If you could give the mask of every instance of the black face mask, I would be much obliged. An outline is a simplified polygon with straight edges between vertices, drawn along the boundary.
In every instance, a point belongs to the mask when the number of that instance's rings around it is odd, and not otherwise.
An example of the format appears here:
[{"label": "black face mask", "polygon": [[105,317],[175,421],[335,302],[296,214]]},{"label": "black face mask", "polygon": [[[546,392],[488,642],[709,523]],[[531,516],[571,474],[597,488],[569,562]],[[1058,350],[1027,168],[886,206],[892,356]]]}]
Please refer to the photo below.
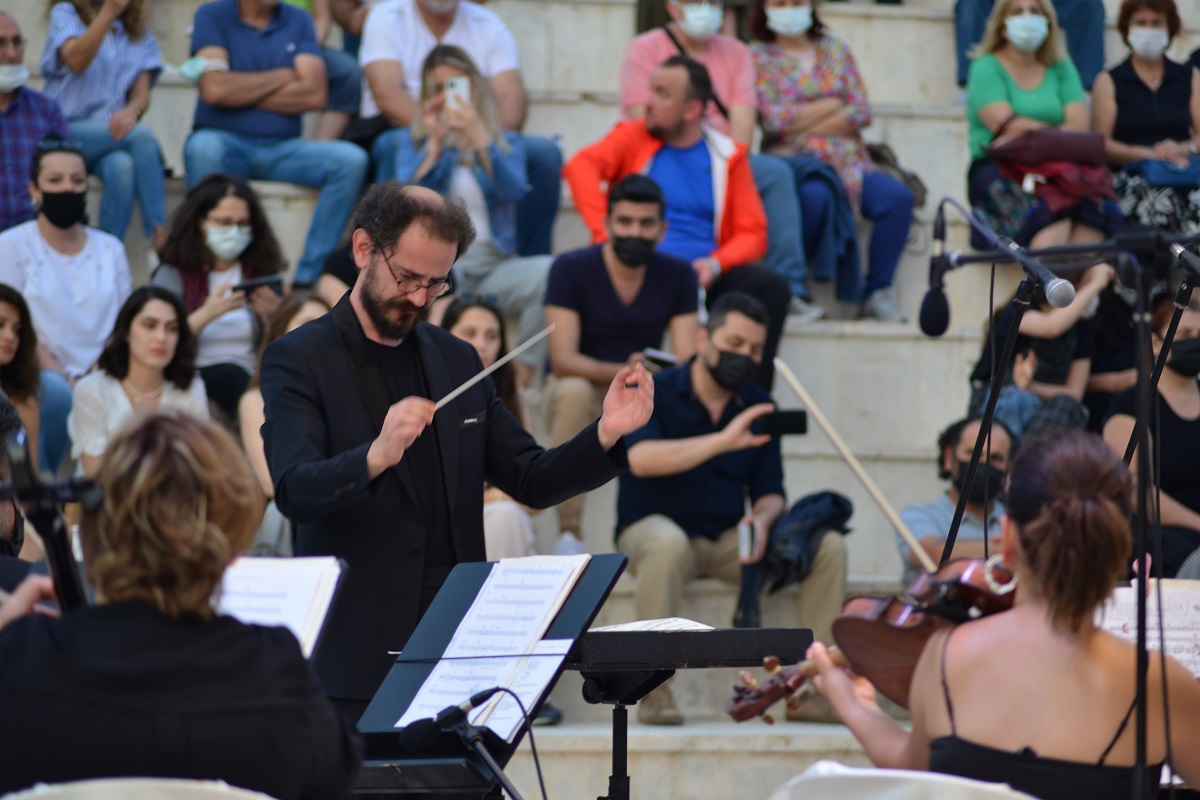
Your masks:
[{"label": "black face mask", "polygon": [[51,224],[61,229],[69,229],[74,225],[85,220],[86,192],[43,192],[40,210]]},{"label": "black face mask", "polygon": [[1200,338],[1173,341],[1167,365],[1173,372],[1186,377],[1195,377],[1200,375]]},{"label": "black face mask", "polygon": [[969,502],[979,504],[983,503],[986,499],[996,499],[1002,492],[1005,475],[1004,471],[990,464],[980,463],[977,468],[974,478],[969,489],[964,490],[963,485],[965,481],[969,461],[959,461],[957,470],[953,478],[953,484],[960,492],[965,493]]},{"label": "black face mask", "polygon": [[657,242],[653,240],[635,236],[627,237],[613,237],[612,242],[614,254],[624,265],[632,267],[640,267],[646,265],[656,252]]},{"label": "black face mask", "polygon": [[715,366],[705,364],[716,383],[721,387],[729,391],[736,391],[750,382],[758,371],[759,365],[748,356],[724,350],[718,350],[718,360]]}]

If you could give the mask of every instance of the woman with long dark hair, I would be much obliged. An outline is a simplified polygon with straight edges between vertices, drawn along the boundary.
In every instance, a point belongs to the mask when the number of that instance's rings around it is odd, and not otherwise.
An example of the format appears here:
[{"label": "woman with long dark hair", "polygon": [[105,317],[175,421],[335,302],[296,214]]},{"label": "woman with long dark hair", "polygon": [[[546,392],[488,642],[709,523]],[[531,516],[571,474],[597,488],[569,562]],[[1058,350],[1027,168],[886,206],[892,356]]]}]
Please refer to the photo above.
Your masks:
[{"label": "woman with long dark hair", "polygon": [[159,287],[147,286],[135,290],[124,304],[98,361],[98,369],[81,380],[76,388],[74,406],[68,419],[68,427],[73,444],[72,455],[80,459],[83,472],[91,476],[114,434],[140,417],[166,410],[183,411],[201,418],[208,419],[208,407],[203,380],[196,375],[194,342],[182,304],[175,295]]},{"label": "woman with long dark hair", "polygon": [[[0,387],[12,402],[20,417],[28,439],[33,442],[38,442],[40,419],[37,396],[40,385],[40,371],[37,354],[38,346],[37,335],[30,319],[30,312],[27,304],[19,291],[6,284],[0,284]],[[37,449],[30,453],[36,467]]]},{"label": "woman with long dark hair", "polygon": [[234,291],[234,287],[250,280],[280,274],[285,266],[280,248],[256,193],[246,181],[230,175],[214,174],[203,178],[187,195],[173,217],[167,241],[159,251],[161,265],[152,276],[152,283],[178,294],[187,310],[187,321],[198,342],[196,361],[211,398],[231,422],[237,418],[237,404],[257,366],[257,354],[264,321],[277,307],[281,299],[271,287],[259,286],[251,291]]}]

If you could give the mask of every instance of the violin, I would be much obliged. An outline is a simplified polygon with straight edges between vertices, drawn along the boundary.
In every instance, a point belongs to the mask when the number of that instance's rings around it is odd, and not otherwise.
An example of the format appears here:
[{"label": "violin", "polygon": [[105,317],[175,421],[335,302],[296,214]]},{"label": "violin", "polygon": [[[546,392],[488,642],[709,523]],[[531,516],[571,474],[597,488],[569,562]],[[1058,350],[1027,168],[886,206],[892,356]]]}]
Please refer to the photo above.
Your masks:
[{"label": "violin", "polygon": [[[954,559],[935,574],[923,574],[909,588],[905,597],[858,595],[848,598],[832,627],[837,646],[828,650],[836,666],[847,666],[870,681],[881,694],[906,709],[913,672],[924,647],[933,633],[945,627],[1007,610],[1013,605],[1012,574],[995,560]],[[736,686],[725,710],[738,723],[759,715],[769,724],[774,720],[764,711],[783,698],[792,706],[794,694],[818,671],[811,659],[785,668],[775,656],[764,657],[764,668],[772,677],[762,683],[747,672],[741,672],[742,686]]]}]

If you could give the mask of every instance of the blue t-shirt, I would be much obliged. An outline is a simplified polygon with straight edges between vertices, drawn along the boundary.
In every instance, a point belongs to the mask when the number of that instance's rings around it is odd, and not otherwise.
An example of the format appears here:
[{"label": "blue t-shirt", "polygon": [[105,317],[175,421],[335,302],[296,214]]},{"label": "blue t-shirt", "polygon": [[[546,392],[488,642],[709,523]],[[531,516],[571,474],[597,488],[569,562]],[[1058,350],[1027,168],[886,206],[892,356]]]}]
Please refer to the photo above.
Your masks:
[{"label": "blue t-shirt", "polygon": [[[751,502],[769,494],[784,495],[782,462],[779,437],[773,437],[767,445],[720,455],[689,471],[673,476],[653,478],[635,478],[628,470],[620,473],[617,509],[617,534],[633,523],[650,515],[659,514],[669,517],[691,538],[702,537],[716,540],[744,516],[747,496]],[[751,405],[771,401],[769,394],[757,385],[749,384],[734,395],[715,426],[705,406],[693,393],[689,363],[664,371],[655,377],[654,407],[650,422],[624,439],[629,450],[642,440],[675,440],[710,434],[722,429],[739,413]]]},{"label": "blue t-shirt", "polygon": [[[231,72],[260,72],[284,67],[293,69],[296,56],[303,54],[320,55],[311,17],[295,7],[284,4],[277,6],[271,20],[263,31],[248,25],[238,15],[236,0],[215,0],[199,7],[195,13],[191,47],[192,55],[204,47],[215,46],[226,49]],[[301,133],[301,115],[276,113],[253,106],[230,108],[212,106],[198,96],[194,120],[194,129],[214,128],[248,136],[277,139],[298,137]]]},{"label": "blue t-shirt", "polygon": [[643,286],[631,305],[625,306],[617,295],[603,261],[602,244],[562,254],[554,260],[548,276],[545,303],[575,311],[580,317],[579,353],[602,361],[622,363],[633,353],[649,347],[660,348],[671,319],[682,314],[696,313],[698,306],[698,286],[696,274],[690,264],[659,252],[647,264]]},{"label": "blue t-shirt", "polygon": [[710,256],[716,246],[715,209],[712,181],[712,160],[705,141],[702,139],[693,146],[683,149],[664,146],[654,157],[647,175],[661,186],[667,200],[666,215],[668,226],[665,238],[659,245],[660,251],[673,255],[690,263],[696,259]]}]

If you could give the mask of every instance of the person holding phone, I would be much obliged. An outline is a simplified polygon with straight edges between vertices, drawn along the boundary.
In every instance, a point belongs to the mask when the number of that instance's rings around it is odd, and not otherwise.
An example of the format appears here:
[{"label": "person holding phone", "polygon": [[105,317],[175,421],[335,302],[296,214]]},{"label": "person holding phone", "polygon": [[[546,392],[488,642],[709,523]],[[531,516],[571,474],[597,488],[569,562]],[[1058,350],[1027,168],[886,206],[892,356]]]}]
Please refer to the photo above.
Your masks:
[{"label": "person holding phone", "polygon": [[259,345],[265,321],[281,303],[278,290],[269,285],[238,289],[250,280],[279,276],[285,266],[281,250],[256,193],[244,179],[224,174],[209,175],[190,190],[174,216],[165,245],[158,251],[161,265],[152,276],[152,283],[178,295],[187,310],[187,324],[198,340],[196,360],[210,399],[224,414],[230,424],[238,418],[237,405],[257,367]]},{"label": "person holding phone", "polygon": [[[453,267],[456,287],[461,293],[491,296],[506,319],[518,321],[518,340],[522,342],[537,334],[545,324],[542,303],[551,256],[517,256],[516,206],[528,189],[525,145],[520,135],[499,128],[491,88],[465,51],[453,45],[437,45],[423,61],[420,112],[410,131],[399,131],[394,175],[398,181],[428,187],[450,198],[463,201],[477,232],[477,239]],[[525,385],[546,359],[545,346],[535,346],[516,358],[519,384]]]}]

